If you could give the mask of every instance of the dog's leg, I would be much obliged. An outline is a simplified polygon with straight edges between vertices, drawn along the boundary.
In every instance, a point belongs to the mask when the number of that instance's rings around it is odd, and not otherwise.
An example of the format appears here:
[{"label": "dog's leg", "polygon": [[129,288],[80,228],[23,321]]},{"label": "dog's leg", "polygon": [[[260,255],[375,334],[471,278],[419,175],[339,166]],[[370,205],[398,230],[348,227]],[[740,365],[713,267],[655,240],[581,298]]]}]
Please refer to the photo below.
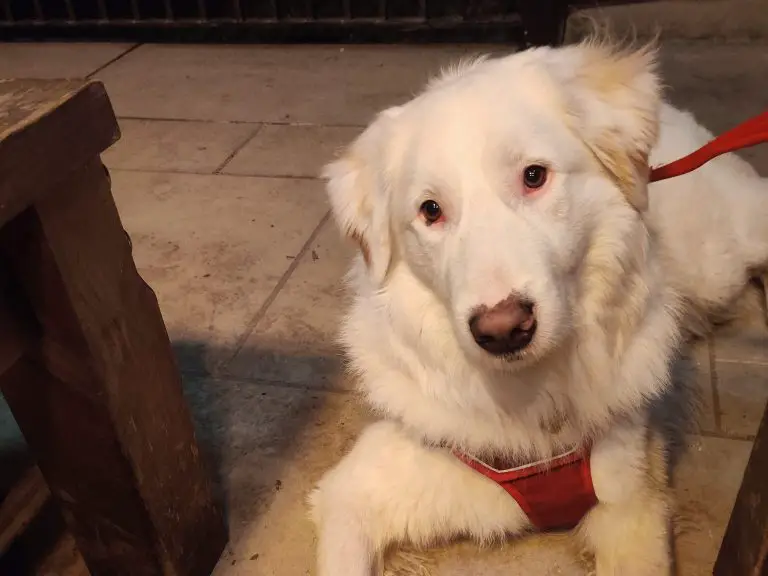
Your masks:
[{"label": "dog's leg", "polygon": [[673,563],[670,536],[671,513],[667,495],[666,469],[661,444],[654,438],[650,439],[644,426],[619,429],[609,438],[595,446],[592,457],[592,475],[596,493],[600,502],[585,519],[580,527],[580,532],[595,555],[597,576],[671,576]]},{"label": "dog's leg", "polygon": [[476,473],[445,451],[429,449],[403,433],[395,423],[380,422],[366,429],[352,451],[333,469],[324,476],[310,498],[311,513],[319,532],[318,551],[318,576],[372,576],[384,550],[390,545],[406,541],[423,547],[463,533],[482,541],[487,541],[517,532],[530,525],[516,502],[500,487]]}]

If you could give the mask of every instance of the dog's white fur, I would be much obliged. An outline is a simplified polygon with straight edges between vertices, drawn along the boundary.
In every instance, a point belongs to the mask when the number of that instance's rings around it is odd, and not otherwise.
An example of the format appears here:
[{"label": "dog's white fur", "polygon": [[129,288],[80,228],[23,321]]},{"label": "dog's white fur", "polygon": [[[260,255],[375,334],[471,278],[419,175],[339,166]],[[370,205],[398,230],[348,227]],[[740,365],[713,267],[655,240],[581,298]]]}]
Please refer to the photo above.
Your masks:
[{"label": "dog's white fur", "polygon": [[[690,115],[663,103],[653,49],[622,50],[595,41],[556,49],[539,48],[496,59],[484,59],[462,64],[436,80],[408,104],[382,112],[341,158],[325,170],[333,213],[340,227],[362,246],[348,278],[356,299],[343,325],[342,338],[366,399],[382,418],[363,432],[354,448],[321,481],[309,499],[318,531],[318,576],[368,576],[378,571],[384,549],[403,541],[423,546],[464,534],[483,542],[518,534],[530,528],[530,521],[504,490],[457,460],[449,451],[453,447],[478,456],[532,461],[593,440],[592,475],[599,502],[577,529],[595,556],[598,575],[657,576],[670,573],[669,508],[663,440],[648,424],[648,405],[668,387],[670,362],[680,343],[682,322],[689,310],[712,311],[725,306],[743,289],[749,273],[768,263],[768,185],[743,161],[732,155],[719,158],[690,175],[647,186],[648,167],[680,158],[712,138]],[[514,359],[492,357],[475,344],[466,323],[477,306],[494,306],[513,292],[535,300],[538,327],[532,344]],[[521,172],[530,163],[549,166],[549,178],[543,190],[524,196]],[[447,220],[429,227],[419,216],[419,206],[427,198],[440,202]]]}]

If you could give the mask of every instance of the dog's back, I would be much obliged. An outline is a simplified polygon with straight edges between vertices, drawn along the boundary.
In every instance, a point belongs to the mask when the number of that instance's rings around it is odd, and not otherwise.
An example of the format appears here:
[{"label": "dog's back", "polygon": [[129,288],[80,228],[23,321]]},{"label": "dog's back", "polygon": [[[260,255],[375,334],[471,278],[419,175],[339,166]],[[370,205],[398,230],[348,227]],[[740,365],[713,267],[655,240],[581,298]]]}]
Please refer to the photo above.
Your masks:
[{"label": "dog's back", "polygon": [[[761,178],[750,164],[734,154],[726,154],[715,159],[689,174],[650,185],[647,221],[660,237],[667,259],[667,272],[672,283],[698,310],[710,313],[722,313],[742,291],[748,274],[760,274],[768,269],[768,180]],[[662,109],[660,139],[651,156],[651,165],[659,165],[676,159],[697,149],[713,139],[714,135],[700,125],[689,113],[664,105]]]}]

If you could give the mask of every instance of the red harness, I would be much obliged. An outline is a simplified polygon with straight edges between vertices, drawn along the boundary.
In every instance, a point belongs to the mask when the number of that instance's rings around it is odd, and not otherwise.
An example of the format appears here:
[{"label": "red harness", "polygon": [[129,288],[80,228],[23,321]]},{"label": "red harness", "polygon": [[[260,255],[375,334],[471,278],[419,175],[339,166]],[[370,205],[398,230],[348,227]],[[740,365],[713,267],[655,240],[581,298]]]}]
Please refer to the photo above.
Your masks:
[{"label": "red harness", "polygon": [[[455,453],[459,459],[476,471],[497,483],[514,498],[536,528],[542,531],[574,528],[598,501],[593,485],[590,464],[591,447],[575,450],[548,460],[506,470],[499,470],[462,453]],[[768,111],[743,123],[716,138],[691,154],[671,163],[651,169],[649,180],[653,182],[678,176],[693,171],[715,157],[735,150],[749,147],[768,141]]]},{"label": "red harness", "polygon": [[498,484],[513,497],[535,527],[541,531],[569,529],[575,527],[586,514],[597,502],[590,469],[590,448],[580,450],[573,450],[554,458],[506,470],[498,470],[467,455],[456,453],[457,457],[472,468]]}]

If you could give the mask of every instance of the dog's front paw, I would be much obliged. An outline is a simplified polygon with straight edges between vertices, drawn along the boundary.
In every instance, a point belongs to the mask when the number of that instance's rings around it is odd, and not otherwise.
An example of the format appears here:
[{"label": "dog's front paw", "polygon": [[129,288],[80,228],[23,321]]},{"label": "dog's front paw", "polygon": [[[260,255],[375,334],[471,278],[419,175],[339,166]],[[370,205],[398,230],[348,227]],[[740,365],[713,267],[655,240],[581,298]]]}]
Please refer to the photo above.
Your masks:
[{"label": "dog's front paw", "polygon": [[669,533],[670,521],[668,508],[663,499],[649,497],[619,505],[598,505],[588,516],[586,525],[582,526],[582,534],[586,535],[588,544],[594,552],[596,568],[596,576],[671,576],[673,564]]}]

